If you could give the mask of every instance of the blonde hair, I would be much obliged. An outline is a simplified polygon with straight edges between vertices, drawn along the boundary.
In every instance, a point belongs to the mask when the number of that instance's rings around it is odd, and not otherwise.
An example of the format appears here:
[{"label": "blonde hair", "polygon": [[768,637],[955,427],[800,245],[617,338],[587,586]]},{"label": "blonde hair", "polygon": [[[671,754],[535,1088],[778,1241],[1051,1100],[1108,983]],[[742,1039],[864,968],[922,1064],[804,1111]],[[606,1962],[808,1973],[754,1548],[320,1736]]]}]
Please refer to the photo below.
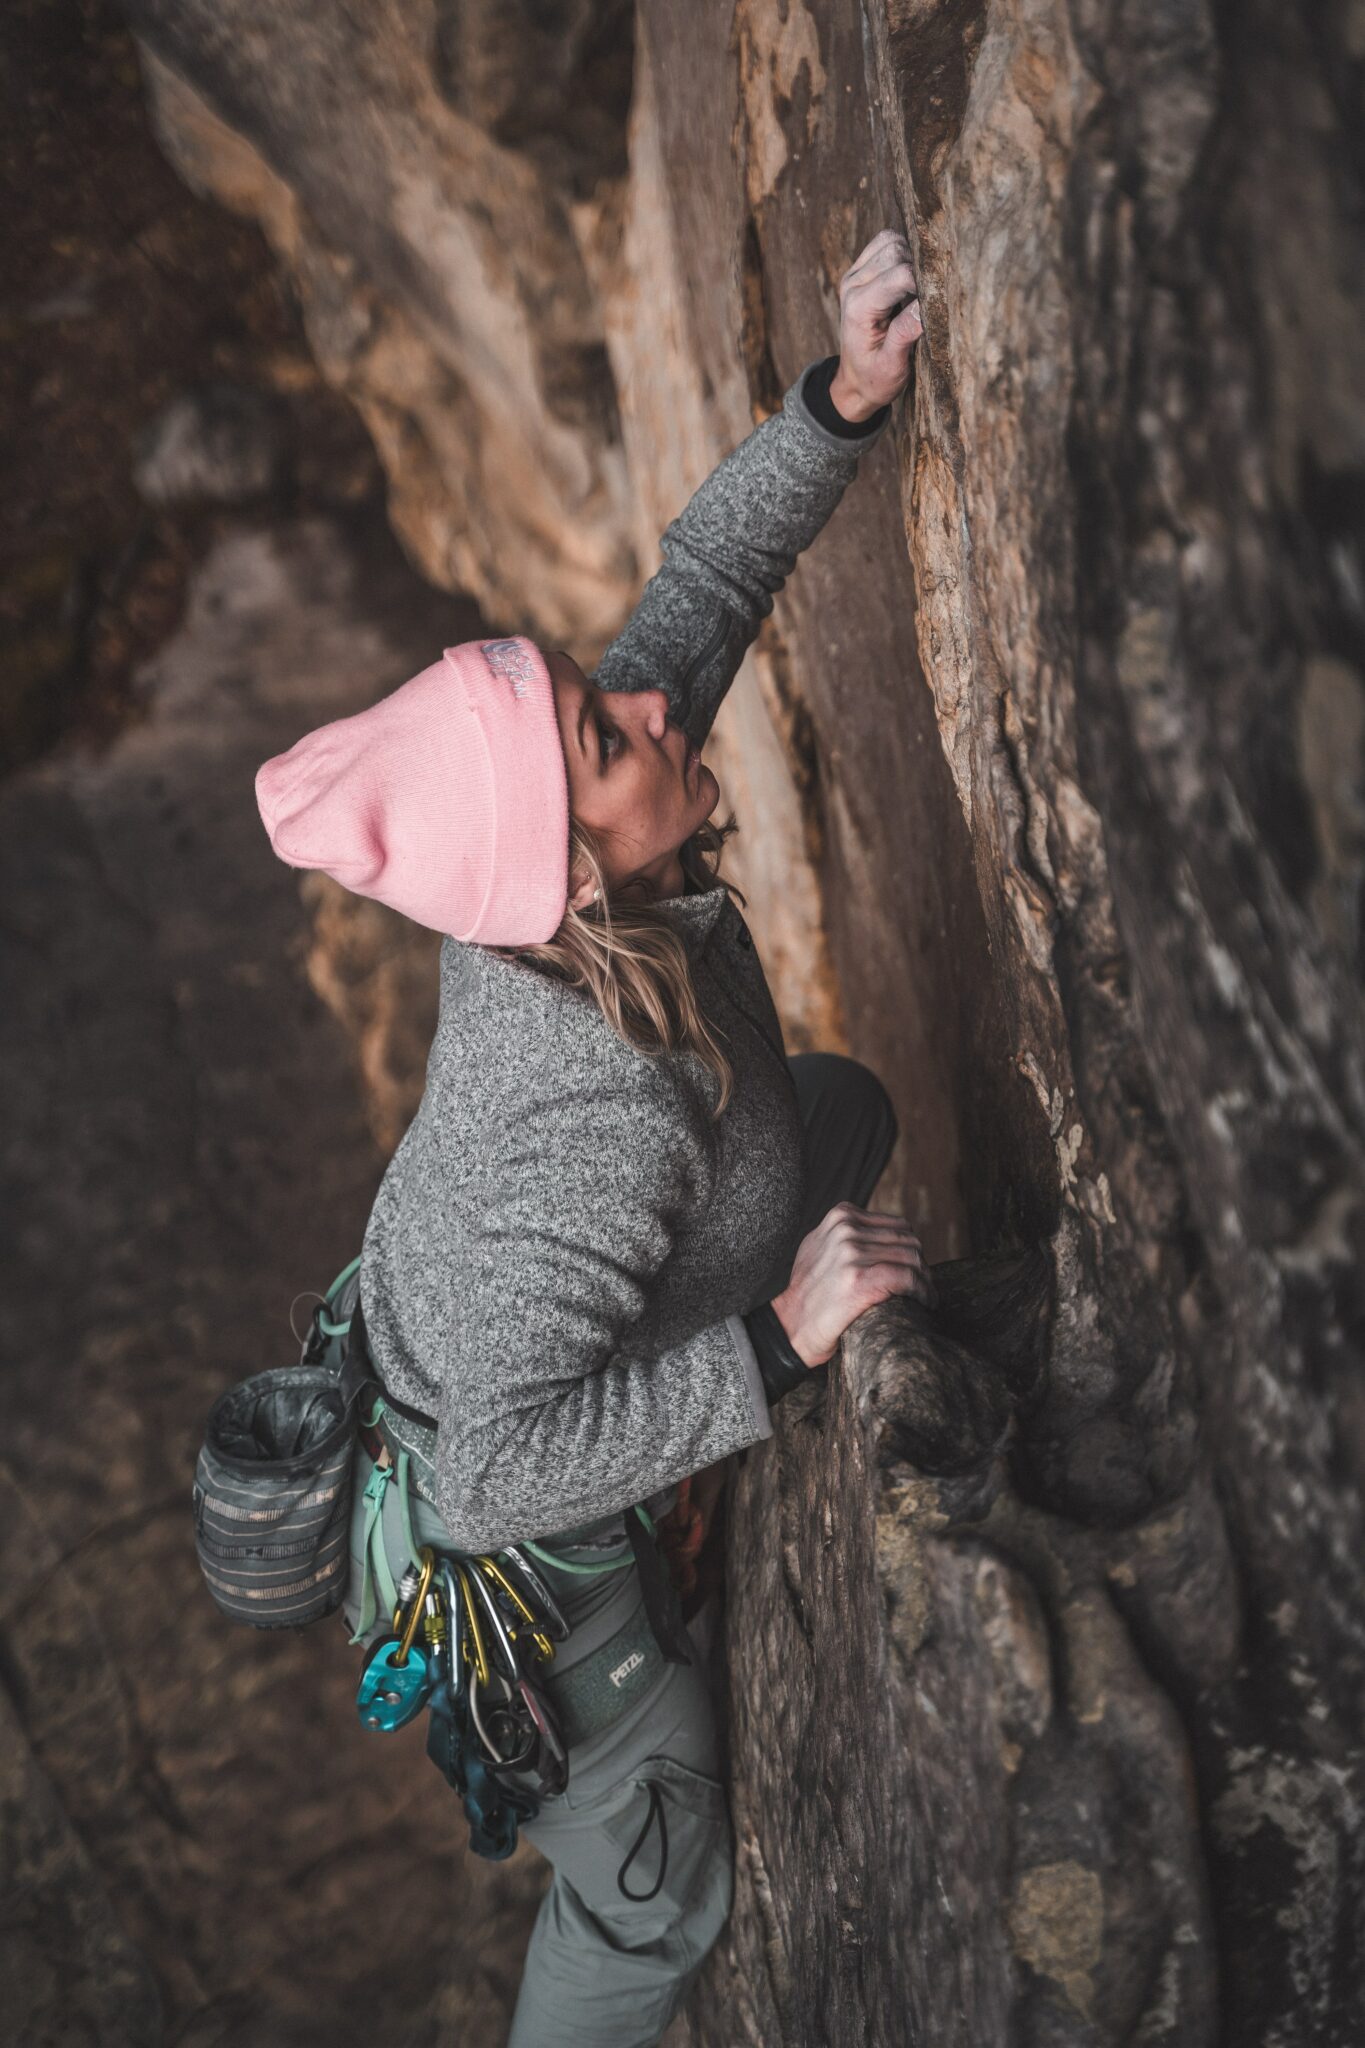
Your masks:
[{"label": "blonde hair", "polygon": [[[716,1078],[720,1098],[711,1113],[716,1120],[723,1114],[733,1091],[733,1070],[719,1042],[720,1031],[707,1020],[696,998],[686,948],[667,914],[656,907],[645,883],[638,879],[609,894],[600,845],[591,829],[571,818],[569,861],[570,873],[586,872],[600,894],[581,910],[569,905],[558,929],[549,942],[514,948],[498,948],[591,995],[615,1033],[648,1057],[675,1050],[693,1051]],[[743,892],[718,874],[724,842],[739,828],[733,814],[720,826],[706,820],[679,851],[683,873],[701,889],[721,887],[743,904]]]}]

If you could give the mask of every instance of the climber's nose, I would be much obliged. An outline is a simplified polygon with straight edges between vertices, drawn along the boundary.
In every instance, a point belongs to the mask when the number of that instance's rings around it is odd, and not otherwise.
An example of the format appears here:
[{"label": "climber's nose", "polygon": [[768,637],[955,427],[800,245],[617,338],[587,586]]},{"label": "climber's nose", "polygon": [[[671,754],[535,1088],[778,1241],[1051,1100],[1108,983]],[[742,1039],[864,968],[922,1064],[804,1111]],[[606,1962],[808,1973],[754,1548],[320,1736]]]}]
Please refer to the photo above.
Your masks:
[{"label": "climber's nose", "polygon": [[670,717],[670,706],[666,695],[661,689],[637,693],[641,701],[645,728],[652,738],[660,741],[666,732]]}]

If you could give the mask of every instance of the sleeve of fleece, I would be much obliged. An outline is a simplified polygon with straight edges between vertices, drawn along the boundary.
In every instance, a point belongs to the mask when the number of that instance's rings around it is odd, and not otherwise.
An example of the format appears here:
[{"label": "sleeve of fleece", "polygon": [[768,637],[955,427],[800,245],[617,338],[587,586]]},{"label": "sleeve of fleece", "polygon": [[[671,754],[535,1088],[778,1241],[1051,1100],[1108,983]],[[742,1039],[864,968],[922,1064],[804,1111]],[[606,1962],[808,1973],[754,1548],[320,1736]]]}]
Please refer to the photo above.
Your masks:
[{"label": "sleeve of fleece", "polygon": [[552,1101],[526,1102],[480,1183],[480,1227],[462,1254],[461,1300],[438,1413],[437,1504],[456,1545],[475,1552],[549,1534],[620,1510],[772,1432],[755,1352],[741,1314],[728,1315],[651,1354],[631,1348],[630,1335],[687,1216],[708,1196],[715,1170],[705,1139],[679,1109],[672,1078],[642,1061],[634,1085],[557,1087]]},{"label": "sleeve of fleece", "polygon": [[805,380],[821,363],[809,364],[786,392],[781,409],[756,428],[724,458],[665,530],[660,543],[663,560],[623,630],[604,652],[595,677],[603,690],[663,689],[679,724],[701,746],[747,649],[803,550],[816,539],[857,472],[859,459],[878,441],[889,423],[890,409],[873,418],[864,433],[831,433],[804,396]]}]

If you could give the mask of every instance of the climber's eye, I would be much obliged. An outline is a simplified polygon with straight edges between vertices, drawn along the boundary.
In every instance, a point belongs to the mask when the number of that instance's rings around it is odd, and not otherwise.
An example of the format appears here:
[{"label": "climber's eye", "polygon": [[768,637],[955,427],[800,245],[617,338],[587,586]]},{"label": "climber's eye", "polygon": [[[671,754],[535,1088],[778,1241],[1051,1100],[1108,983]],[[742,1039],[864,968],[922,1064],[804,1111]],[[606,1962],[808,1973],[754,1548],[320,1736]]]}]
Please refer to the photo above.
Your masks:
[{"label": "climber's eye", "polygon": [[[619,731],[611,725],[607,724],[598,715],[596,722],[599,740],[599,751],[603,767],[607,767],[619,752],[622,743]],[[615,745],[609,746],[612,741]]]}]

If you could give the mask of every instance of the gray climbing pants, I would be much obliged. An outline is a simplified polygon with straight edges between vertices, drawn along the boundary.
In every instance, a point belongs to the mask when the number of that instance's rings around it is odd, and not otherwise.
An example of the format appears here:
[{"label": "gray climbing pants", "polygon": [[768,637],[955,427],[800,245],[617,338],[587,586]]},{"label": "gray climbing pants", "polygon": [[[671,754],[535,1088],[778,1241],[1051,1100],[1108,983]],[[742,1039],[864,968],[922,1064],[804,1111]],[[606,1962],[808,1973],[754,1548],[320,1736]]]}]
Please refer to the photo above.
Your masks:
[{"label": "gray climbing pants", "polygon": [[[691,1666],[665,1665],[628,1711],[605,1732],[571,1747],[569,1784],[522,1831],[555,1870],[533,1927],[508,2048],[653,2048],[681,2006],[697,1971],[728,1917],[732,1892],[732,1842],[699,1625],[693,1627],[697,1658]],[[886,1092],[868,1069],[839,1055],[809,1054],[790,1058],[805,1133],[803,1235],[842,1199],[865,1205],[890,1155],[897,1129]],[[555,1661],[559,1672],[593,1651],[628,1623],[642,1604],[638,1573],[633,1567],[589,1578],[546,1570],[573,1630]],[[629,1552],[624,1533],[613,1539],[605,1523],[582,1548],[562,1550],[569,1561],[606,1561]],[[362,1451],[358,1459],[349,1620],[359,1584],[363,1489],[371,1469]],[[385,1499],[383,1527],[389,1557],[400,1572],[407,1555],[395,1502]],[[415,1500],[413,1532],[418,1542],[450,1547],[435,1511]]]}]

